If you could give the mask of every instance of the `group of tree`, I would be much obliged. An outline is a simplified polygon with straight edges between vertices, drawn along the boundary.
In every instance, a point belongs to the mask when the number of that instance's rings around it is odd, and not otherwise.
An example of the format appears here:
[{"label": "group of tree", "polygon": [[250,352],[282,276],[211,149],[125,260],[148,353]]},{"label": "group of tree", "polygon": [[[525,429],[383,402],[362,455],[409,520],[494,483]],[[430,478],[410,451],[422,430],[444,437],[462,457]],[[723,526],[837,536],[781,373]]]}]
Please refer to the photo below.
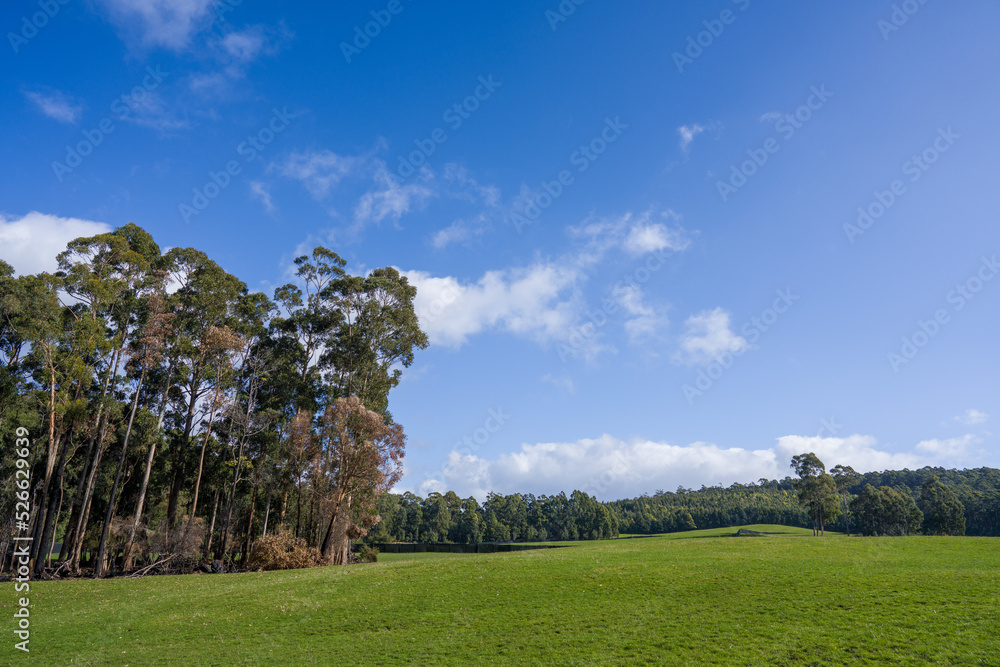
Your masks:
[{"label": "group of tree", "polygon": [[838,465],[827,474],[824,463],[813,453],[805,453],[793,457],[791,465],[800,478],[796,482],[801,504],[808,508],[815,534],[823,535],[826,522],[831,522],[843,512],[848,535],[850,535],[850,521],[853,516],[858,531],[864,536],[909,535],[921,532],[933,535],[964,535],[966,529],[965,508],[954,492],[942,483],[936,475],[929,477],[921,486],[919,494],[919,507],[912,490],[905,487],[875,486],[867,482],[853,498],[850,489],[859,485],[863,478],[849,466]]},{"label": "group of tree", "polygon": [[[866,535],[914,534],[1000,536],[1000,470],[989,468],[955,470],[933,467],[911,470],[858,473],[846,466],[836,466],[827,473],[824,464],[814,455],[804,454],[797,458],[806,476],[786,477],[781,480],[760,479],[755,483],[705,487],[698,490],[680,488],[675,492],[662,491],[632,499],[607,502],[607,506],[617,519],[622,533],[649,534],[756,524],[774,524],[813,528],[818,534],[826,529]],[[874,503],[872,495],[876,491],[882,499]],[[915,519],[913,508],[922,514]],[[869,485],[874,491],[864,494]]]},{"label": "group of tree", "polygon": [[617,520],[608,507],[581,491],[574,491],[568,498],[564,492],[552,496],[524,494],[500,495],[491,492],[481,506],[474,497],[462,499],[453,492],[431,493],[425,499],[411,493],[383,495],[377,509],[382,520],[366,539],[372,542],[444,542],[463,543],[594,539],[615,538],[619,533]]},{"label": "group of tree", "polygon": [[[97,575],[133,567],[148,555],[246,560],[256,537],[283,530],[319,549],[327,562],[344,562],[349,540],[362,536],[378,522],[378,501],[400,478],[405,436],[388,409],[388,394],[427,341],[412,307],[416,291],[394,268],[377,269],[362,277],[345,272],[345,261],[324,247],[296,259],[297,282],[277,288],[272,296],[254,292],[198,249],[174,248],[164,253],[147,232],[131,223],[112,232],[74,240],[58,257],[58,272],[16,276],[12,267],[0,260],[0,433],[6,439],[19,428],[28,430],[30,481],[17,486],[13,445],[0,452],[0,566],[10,565],[13,535],[31,535],[32,570],[40,574],[48,565],[77,573],[89,553]],[[19,492],[30,512],[16,506]],[[59,547],[54,563],[44,556]]]}]

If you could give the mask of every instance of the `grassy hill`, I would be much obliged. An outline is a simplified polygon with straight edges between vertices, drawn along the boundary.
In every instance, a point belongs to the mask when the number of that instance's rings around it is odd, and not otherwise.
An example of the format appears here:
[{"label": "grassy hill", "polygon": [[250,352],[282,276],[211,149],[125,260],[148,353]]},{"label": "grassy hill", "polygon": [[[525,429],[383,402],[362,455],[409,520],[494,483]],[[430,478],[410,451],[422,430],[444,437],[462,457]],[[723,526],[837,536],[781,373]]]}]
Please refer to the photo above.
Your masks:
[{"label": "grassy hill", "polygon": [[[197,665],[350,664],[480,665],[523,664],[608,665],[856,665],[995,664],[1000,651],[1000,540],[988,538],[809,538],[810,531],[776,526],[748,526],[754,530],[790,534],[730,539],[736,529],[717,529],[638,539],[576,544],[569,548],[486,555],[412,554],[371,565],[272,573],[33,583],[31,657],[40,664]],[[12,595],[8,595],[1,613],[10,618]]]}]

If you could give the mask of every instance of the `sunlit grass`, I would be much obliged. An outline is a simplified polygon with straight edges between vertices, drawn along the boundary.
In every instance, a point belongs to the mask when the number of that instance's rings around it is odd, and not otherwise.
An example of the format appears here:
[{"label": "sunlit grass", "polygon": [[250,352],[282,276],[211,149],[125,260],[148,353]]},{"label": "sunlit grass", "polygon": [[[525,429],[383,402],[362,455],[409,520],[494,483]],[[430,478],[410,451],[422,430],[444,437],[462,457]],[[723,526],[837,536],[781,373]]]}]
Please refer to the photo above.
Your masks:
[{"label": "sunlit grass", "polygon": [[[999,653],[1000,540],[984,538],[813,538],[795,535],[732,539],[735,528],[630,540],[578,543],[569,548],[482,555],[432,554],[381,554],[379,564],[286,572],[32,583],[31,658],[40,664],[189,665],[357,664],[472,665],[514,664],[703,665],[996,665]],[[3,615],[11,618],[13,593],[5,598]],[[753,530],[801,532],[797,529],[758,527]]]}]

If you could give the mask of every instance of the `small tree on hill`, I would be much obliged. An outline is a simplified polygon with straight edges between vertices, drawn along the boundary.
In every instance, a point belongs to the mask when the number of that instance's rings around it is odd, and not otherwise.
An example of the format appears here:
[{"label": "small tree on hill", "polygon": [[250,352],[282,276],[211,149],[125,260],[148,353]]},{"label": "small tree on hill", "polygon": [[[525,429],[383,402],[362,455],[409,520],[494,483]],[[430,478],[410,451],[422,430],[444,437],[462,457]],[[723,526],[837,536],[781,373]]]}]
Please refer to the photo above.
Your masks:
[{"label": "small tree on hill", "polygon": [[813,452],[793,457],[791,465],[800,479],[796,483],[800,502],[808,508],[813,521],[813,527],[814,535],[824,535],[826,522],[834,520],[839,513],[837,487],[833,477],[826,473],[824,464]]},{"label": "small tree on hill", "polygon": [[841,509],[845,519],[847,536],[851,535],[850,522],[851,511],[848,504],[849,488],[857,484],[861,477],[851,466],[836,465],[831,471],[833,477],[841,500]]}]

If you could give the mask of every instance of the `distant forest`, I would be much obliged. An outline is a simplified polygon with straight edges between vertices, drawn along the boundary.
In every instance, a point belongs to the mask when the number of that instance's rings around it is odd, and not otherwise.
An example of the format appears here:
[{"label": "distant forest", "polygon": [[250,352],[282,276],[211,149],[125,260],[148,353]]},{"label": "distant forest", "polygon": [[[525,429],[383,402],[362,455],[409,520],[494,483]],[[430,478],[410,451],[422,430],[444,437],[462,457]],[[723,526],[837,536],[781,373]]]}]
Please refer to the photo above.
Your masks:
[{"label": "distant forest", "polygon": [[[530,494],[490,495],[482,506],[473,498],[461,499],[453,492],[421,498],[412,494],[385,494],[378,503],[382,522],[369,534],[368,542],[414,541],[425,542],[445,541],[458,542],[599,539],[625,534],[653,534],[756,524],[778,524],[810,528],[813,524],[808,509],[800,503],[795,478],[788,477],[779,481],[762,479],[755,483],[707,487],[696,490],[680,488],[673,492],[661,491],[631,499],[600,503],[582,492],[537,497]],[[861,475],[857,483],[848,489],[850,501],[867,486],[893,488],[917,501],[925,482],[935,476],[959,498],[965,509],[966,536],[1000,536],[1000,469],[982,468],[961,471],[927,467],[917,470],[874,472]],[[851,514],[844,512],[828,529],[845,532]]]}]

